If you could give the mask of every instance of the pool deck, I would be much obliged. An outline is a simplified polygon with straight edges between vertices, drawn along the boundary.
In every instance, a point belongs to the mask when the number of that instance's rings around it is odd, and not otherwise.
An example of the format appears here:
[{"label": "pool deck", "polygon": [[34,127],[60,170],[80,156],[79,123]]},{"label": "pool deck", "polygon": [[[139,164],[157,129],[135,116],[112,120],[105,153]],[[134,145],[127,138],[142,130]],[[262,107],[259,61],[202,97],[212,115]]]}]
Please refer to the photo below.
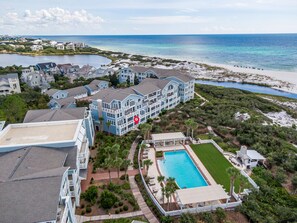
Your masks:
[{"label": "pool deck", "polygon": [[[161,173],[158,166],[157,161],[158,160],[155,155],[156,151],[165,151],[163,152],[181,150],[186,150],[190,156],[192,160],[209,185],[217,185],[217,184],[205,167],[196,155],[192,149],[189,145],[182,145],[178,146],[169,146],[165,147],[149,148],[148,151],[147,159],[149,159],[153,161],[153,165],[149,167],[148,173],[148,177],[153,178],[149,181],[155,185],[149,186],[149,187],[152,193],[159,202],[161,203],[163,202],[161,185],[158,183],[157,179],[161,174]],[[167,202],[165,197],[165,203]]]}]

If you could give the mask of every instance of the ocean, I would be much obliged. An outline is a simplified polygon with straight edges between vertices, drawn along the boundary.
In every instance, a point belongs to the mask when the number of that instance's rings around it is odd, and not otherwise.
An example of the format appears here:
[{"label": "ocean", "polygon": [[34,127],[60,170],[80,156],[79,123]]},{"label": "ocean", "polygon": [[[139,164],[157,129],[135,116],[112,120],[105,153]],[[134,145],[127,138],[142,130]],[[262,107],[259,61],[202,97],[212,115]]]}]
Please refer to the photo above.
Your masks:
[{"label": "ocean", "polygon": [[144,35],[100,36],[95,35],[85,36],[34,36],[48,39],[52,39],[58,41],[80,41],[92,46],[107,50],[136,54],[191,61],[203,63],[212,63],[253,67],[269,70],[297,71],[297,34],[255,34],[251,35]]}]

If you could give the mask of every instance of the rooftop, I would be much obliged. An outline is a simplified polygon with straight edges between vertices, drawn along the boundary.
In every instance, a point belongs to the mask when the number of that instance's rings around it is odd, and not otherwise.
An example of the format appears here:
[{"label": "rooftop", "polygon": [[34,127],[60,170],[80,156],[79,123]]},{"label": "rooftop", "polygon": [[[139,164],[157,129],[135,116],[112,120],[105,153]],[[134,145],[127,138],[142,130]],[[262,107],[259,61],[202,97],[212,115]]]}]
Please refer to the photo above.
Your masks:
[{"label": "rooftop", "polygon": [[81,125],[82,120],[73,120],[69,121],[65,121],[45,122],[31,123],[11,124],[7,126],[4,130],[0,132],[0,147],[11,146],[19,146],[36,145],[45,144],[64,141],[72,141],[76,136]]},{"label": "rooftop", "polygon": [[86,108],[82,107],[78,108],[53,109],[46,109],[34,110],[30,110],[27,112],[23,122],[25,123],[34,122],[41,122],[54,121],[71,120],[84,119],[86,110]]},{"label": "rooftop", "polygon": [[195,204],[204,202],[215,201],[224,199],[228,199],[230,197],[225,191],[221,185],[209,185],[211,186],[197,187],[198,188],[181,189],[176,191],[178,197],[180,201],[183,205],[191,204]]},{"label": "rooftop", "polygon": [[181,132],[175,132],[171,133],[164,133],[156,134],[152,134],[152,140],[156,141],[169,140],[180,139],[184,139],[186,138],[184,134]]},{"label": "rooftop", "polygon": [[247,156],[251,159],[259,160],[263,160],[266,158],[264,157],[259,153],[255,150],[247,150]]}]

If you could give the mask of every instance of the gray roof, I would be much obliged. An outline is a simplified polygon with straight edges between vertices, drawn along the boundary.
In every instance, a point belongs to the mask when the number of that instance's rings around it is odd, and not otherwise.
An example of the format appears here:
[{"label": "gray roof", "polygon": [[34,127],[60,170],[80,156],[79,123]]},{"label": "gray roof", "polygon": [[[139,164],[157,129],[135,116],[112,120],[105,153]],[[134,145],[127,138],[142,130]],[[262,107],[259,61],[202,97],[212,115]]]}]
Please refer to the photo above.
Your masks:
[{"label": "gray roof", "polygon": [[94,90],[98,90],[99,88],[99,84],[103,82],[107,82],[108,81],[98,80],[94,80],[89,84],[87,85],[90,89],[94,91]]},{"label": "gray roof", "polygon": [[44,93],[51,97],[52,96],[57,92],[60,90],[57,89],[50,89]]},{"label": "gray roof", "polygon": [[64,90],[68,92],[68,97],[70,97],[78,95],[87,93],[87,89],[83,86],[79,86],[81,87],[69,88],[71,89],[66,89]]},{"label": "gray roof", "polygon": [[159,78],[162,78],[175,77],[181,80],[182,81],[187,82],[192,80],[195,79],[186,73],[179,70],[173,69],[165,69],[150,67],[132,66],[131,69],[137,72],[141,72],[152,71],[156,73]]},{"label": "gray roof", "polygon": [[66,97],[68,98],[56,99],[51,99],[53,100],[61,106],[61,108],[63,108],[69,106],[71,104],[75,103],[76,101],[77,100],[73,97]]},{"label": "gray roof", "polygon": [[104,89],[100,91],[90,98],[94,100],[101,99],[105,102],[109,103],[114,100],[118,100],[121,101],[128,97],[130,95],[137,95],[131,87],[127,88],[121,89],[114,89],[108,88],[110,89]]},{"label": "gray roof", "polygon": [[[147,95],[153,92],[155,92],[161,89],[156,85],[149,80],[144,82],[142,82],[138,85],[132,87],[132,89],[138,92],[143,95]],[[159,79],[158,81],[160,81]]]},{"label": "gray roof", "polygon": [[0,195],[0,216],[1,222],[6,223],[15,222],[13,223],[39,222],[56,220],[59,197],[62,181],[62,177],[69,167],[76,168],[77,151],[77,147],[59,148],[33,147],[27,147],[12,152],[0,154]]},{"label": "gray roof", "polygon": [[149,83],[154,85],[163,90],[166,86],[167,84],[171,82],[171,80],[161,79],[149,78],[144,79],[139,85],[140,86],[141,86],[145,85]]},{"label": "gray roof", "polygon": [[39,122],[56,121],[69,120],[84,119],[86,109],[85,107],[81,107],[79,108],[75,108],[55,109],[56,110],[50,109],[30,110],[27,112],[23,122],[25,123],[32,122]]}]

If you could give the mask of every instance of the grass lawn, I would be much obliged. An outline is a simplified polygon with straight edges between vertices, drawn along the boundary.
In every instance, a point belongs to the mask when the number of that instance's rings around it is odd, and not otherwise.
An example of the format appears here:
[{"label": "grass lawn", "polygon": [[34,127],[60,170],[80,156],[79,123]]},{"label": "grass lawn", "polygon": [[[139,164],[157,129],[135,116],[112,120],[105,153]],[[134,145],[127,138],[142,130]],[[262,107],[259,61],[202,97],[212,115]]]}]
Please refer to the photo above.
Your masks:
[{"label": "grass lawn", "polygon": [[[192,148],[195,153],[204,165],[214,179],[217,183],[223,185],[223,186],[228,193],[230,189],[230,178],[226,171],[228,167],[232,166],[228,161],[211,143],[207,144],[191,145]],[[239,183],[237,180],[235,183],[235,191],[237,192],[239,187]]]}]

